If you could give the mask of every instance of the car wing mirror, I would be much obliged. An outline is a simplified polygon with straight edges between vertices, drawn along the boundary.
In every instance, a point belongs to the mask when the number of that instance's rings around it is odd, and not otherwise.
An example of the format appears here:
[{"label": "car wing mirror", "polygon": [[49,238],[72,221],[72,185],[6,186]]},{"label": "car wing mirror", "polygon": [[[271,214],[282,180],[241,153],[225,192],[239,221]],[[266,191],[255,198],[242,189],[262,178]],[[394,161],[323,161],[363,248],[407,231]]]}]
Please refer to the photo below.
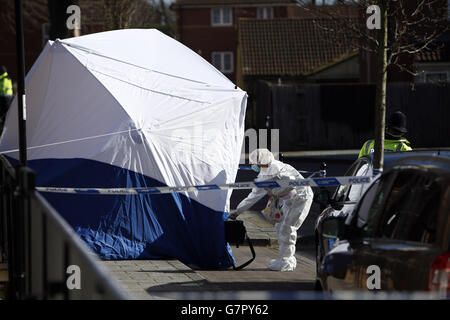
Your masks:
[{"label": "car wing mirror", "polygon": [[341,217],[333,217],[328,219],[327,219],[323,222],[322,231],[322,235],[326,238],[334,238],[332,239],[341,238],[344,234],[345,222],[343,218]]},{"label": "car wing mirror", "polygon": [[360,231],[356,226],[352,224],[352,220],[355,219],[354,212],[350,213],[346,220],[344,220],[344,222],[342,226],[342,239],[348,240],[350,242],[354,243],[358,243],[362,241],[360,237]]},{"label": "car wing mirror", "polygon": [[333,200],[335,199],[330,199],[330,204],[333,209],[339,211],[343,209],[345,202],[337,201]]},{"label": "car wing mirror", "polygon": [[314,201],[324,207],[325,207],[331,204],[331,198],[329,190],[320,188],[318,193],[316,193],[314,197]]},{"label": "car wing mirror", "polygon": [[344,205],[355,205],[359,202],[355,201],[335,201],[334,199],[330,199],[330,204],[333,209],[339,211],[343,209]]}]

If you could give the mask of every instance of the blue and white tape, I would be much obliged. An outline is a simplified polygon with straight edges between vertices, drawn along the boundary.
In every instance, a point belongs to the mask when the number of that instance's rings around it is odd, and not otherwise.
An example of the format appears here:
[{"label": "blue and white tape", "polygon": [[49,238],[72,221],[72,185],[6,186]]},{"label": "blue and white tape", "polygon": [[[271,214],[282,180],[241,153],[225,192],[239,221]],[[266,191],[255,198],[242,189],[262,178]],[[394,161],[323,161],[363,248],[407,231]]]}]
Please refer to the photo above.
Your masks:
[{"label": "blue and white tape", "polygon": [[234,183],[218,185],[213,184],[209,185],[188,186],[170,187],[153,187],[131,188],[70,188],[48,187],[36,187],[36,191],[43,192],[77,194],[94,194],[117,195],[155,194],[164,194],[178,192],[190,192],[218,190],[241,189],[263,188],[267,189],[293,187],[328,187],[345,185],[364,184],[372,183],[372,176],[346,176],[344,177],[310,178],[304,179],[269,180],[265,181],[238,182]]}]

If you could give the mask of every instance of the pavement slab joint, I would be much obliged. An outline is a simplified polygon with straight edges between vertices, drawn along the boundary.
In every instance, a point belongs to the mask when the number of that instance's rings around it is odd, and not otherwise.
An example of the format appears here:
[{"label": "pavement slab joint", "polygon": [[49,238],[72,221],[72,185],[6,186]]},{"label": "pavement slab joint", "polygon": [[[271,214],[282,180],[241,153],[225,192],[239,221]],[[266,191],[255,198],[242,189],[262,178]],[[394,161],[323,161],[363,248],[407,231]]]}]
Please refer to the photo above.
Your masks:
[{"label": "pavement slab joint", "polygon": [[[256,258],[249,266],[242,270],[236,271],[231,268],[226,270],[194,270],[176,259],[164,260],[136,260],[102,261],[106,268],[128,294],[134,299],[156,300],[163,299],[168,299],[165,295],[178,292],[183,294],[191,292],[204,292],[208,291],[215,292],[249,290],[302,290],[306,288],[313,289],[315,278],[315,262],[313,257],[305,255],[297,250],[297,269],[292,272],[277,272],[269,270],[267,266],[271,259],[278,257],[278,246],[276,234],[273,225],[267,222],[259,211],[246,211],[237,218],[243,220],[247,230],[247,234],[255,247]],[[246,261],[252,256],[246,243],[238,248],[231,246],[232,251],[238,264],[242,261]],[[307,243],[305,240],[311,232],[311,224],[306,228],[302,227],[299,231],[299,241],[297,245]]]}]

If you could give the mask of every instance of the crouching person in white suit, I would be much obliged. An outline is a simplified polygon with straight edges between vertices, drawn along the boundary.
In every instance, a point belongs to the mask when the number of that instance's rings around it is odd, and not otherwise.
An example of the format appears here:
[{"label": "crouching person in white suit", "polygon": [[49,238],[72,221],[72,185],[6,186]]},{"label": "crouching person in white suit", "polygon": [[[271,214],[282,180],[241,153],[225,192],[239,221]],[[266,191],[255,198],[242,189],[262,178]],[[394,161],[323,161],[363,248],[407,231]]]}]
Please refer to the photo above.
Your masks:
[{"label": "crouching person in white suit", "polygon": [[[275,226],[279,247],[279,259],[271,259],[268,269],[279,271],[293,271],[296,267],[296,260],[295,255],[296,249],[297,231],[305,220],[310,210],[313,199],[313,192],[311,187],[288,187],[286,188],[279,188],[269,189],[253,188],[251,192],[238,206],[235,212],[230,214],[230,219],[236,219],[237,216],[250,208],[263,197],[268,194],[279,198],[282,212],[282,218]],[[289,165],[279,161],[275,160],[273,155],[268,149],[257,149],[250,154],[249,159],[252,164],[252,169],[259,173],[255,181],[261,181],[281,179],[301,179],[303,177],[296,169]]]}]

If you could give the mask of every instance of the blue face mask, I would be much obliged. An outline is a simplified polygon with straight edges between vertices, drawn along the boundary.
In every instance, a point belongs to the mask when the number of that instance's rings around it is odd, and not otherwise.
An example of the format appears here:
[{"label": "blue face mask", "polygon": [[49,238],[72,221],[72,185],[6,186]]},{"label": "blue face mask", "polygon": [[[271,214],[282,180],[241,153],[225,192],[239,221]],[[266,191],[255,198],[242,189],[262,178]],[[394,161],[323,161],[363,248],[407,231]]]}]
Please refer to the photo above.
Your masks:
[{"label": "blue face mask", "polygon": [[252,170],[258,173],[261,171],[260,167],[257,165],[252,165],[251,168]]}]

